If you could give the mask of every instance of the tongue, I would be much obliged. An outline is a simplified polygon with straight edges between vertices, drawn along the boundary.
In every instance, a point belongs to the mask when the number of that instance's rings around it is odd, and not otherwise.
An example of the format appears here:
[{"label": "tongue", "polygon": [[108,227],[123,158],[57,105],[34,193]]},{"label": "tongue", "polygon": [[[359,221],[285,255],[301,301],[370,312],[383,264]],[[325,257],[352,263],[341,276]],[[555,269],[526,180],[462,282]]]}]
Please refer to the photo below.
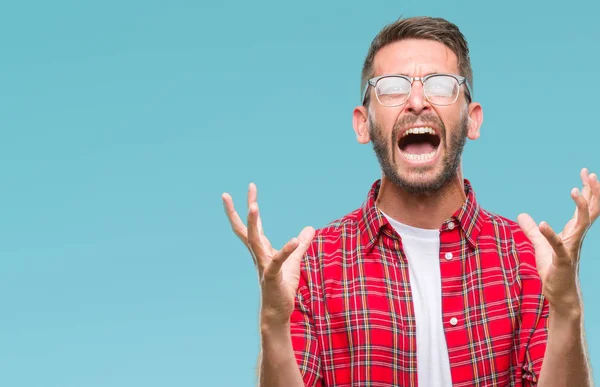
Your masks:
[{"label": "tongue", "polygon": [[421,142],[417,143],[408,144],[404,147],[403,151],[407,153],[412,154],[418,155],[431,153],[435,150],[434,146],[428,142]]}]

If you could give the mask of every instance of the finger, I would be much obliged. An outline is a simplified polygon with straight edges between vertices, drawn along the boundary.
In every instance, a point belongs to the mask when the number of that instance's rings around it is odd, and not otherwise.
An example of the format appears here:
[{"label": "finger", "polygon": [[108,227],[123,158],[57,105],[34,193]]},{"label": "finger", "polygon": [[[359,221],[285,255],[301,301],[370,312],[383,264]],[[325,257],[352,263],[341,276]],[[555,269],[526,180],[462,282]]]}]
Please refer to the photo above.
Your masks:
[{"label": "finger", "polygon": [[250,183],[248,189],[248,197],[247,195],[248,204],[247,202],[248,208],[249,208],[252,203],[256,203],[257,201],[257,188],[255,184],[254,183]]},{"label": "finger", "polygon": [[259,211],[257,203],[253,202],[250,206],[248,213],[248,243],[250,247],[251,251],[254,255],[257,263],[261,266],[264,266],[265,262],[265,253],[261,242],[260,233],[258,229],[258,223]]},{"label": "finger", "polygon": [[591,193],[591,191],[589,181],[589,171],[587,168],[583,168],[580,173],[580,175],[582,183],[582,193],[586,200],[589,200]]},{"label": "finger", "polygon": [[[248,193],[247,204],[249,209],[251,205],[253,203],[257,203],[257,188],[255,184],[254,183],[250,183],[248,189]],[[262,222],[259,214],[257,222],[258,229],[260,234],[264,234],[264,232],[262,226]]]},{"label": "finger", "polygon": [[581,192],[576,188],[571,189],[571,196],[575,202],[577,207],[576,210],[576,218],[575,229],[581,237],[585,233],[590,224],[590,216],[588,202]]},{"label": "finger", "polygon": [[227,193],[222,193],[222,199],[225,211],[228,218],[233,231],[246,246],[248,241],[247,229],[234,207],[233,198]]},{"label": "finger", "polygon": [[298,236],[299,242],[301,244],[310,244],[314,238],[315,232],[314,228],[307,226],[302,230]]},{"label": "finger", "polygon": [[[582,195],[583,195],[585,199],[589,201],[591,194],[591,190],[589,184],[589,170],[586,168],[582,168],[580,172],[580,176],[582,184]],[[577,218],[578,209],[576,208],[575,207],[573,218]]]},{"label": "finger", "polygon": [[525,213],[521,213],[517,218],[517,221],[520,227],[531,242],[535,244],[543,238],[539,231],[538,226],[531,216]]},{"label": "finger", "polygon": [[314,236],[315,230],[311,227],[305,227],[298,236],[297,238],[293,238],[288,244],[292,243],[294,249],[290,251],[284,248],[276,254],[271,263],[270,272],[272,269],[275,273],[279,271],[286,260],[291,259],[299,261],[309,248]]},{"label": "finger", "polygon": [[598,177],[595,173],[591,173],[589,177],[589,184],[591,192],[591,196],[589,200],[588,199],[590,214],[590,222],[594,222],[600,215],[600,180],[599,182]]},{"label": "finger", "polygon": [[541,233],[546,239],[551,246],[554,251],[553,258],[553,262],[555,266],[566,264],[571,264],[570,260],[569,255],[564,245],[562,238],[556,234],[549,224],[545,222],[540,222],[539,229]]},{"label": "finger", "polygon": [[284,245],[282,249],[278,251],[271,261],[268,268],[264,274],[265,279],[276,278],[283,264],[294,252],[299,246],[299,242],[298,238],[294,237]]}]

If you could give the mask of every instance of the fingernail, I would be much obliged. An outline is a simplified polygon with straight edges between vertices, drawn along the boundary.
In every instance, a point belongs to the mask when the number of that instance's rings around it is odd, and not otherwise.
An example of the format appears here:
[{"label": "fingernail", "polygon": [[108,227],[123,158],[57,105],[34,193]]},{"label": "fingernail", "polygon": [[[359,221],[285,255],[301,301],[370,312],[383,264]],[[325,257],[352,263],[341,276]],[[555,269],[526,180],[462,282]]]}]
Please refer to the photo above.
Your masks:
[{"label": "fingernail", "polygon": [[597,179],[597,175],[595,173],[591,173],[593,174],[590,174],[589,178],[593,180],[596,180]]}]

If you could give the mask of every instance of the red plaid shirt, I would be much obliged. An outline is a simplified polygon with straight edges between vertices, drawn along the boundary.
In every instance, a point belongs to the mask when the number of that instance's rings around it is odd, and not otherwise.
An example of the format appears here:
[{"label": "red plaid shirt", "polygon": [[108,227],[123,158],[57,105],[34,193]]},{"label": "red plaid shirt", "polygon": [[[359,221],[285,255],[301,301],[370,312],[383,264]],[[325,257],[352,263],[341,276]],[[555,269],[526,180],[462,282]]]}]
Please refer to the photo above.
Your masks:
[{"label": "red plaid shirt", "polygon": [[[400,237],[375,205],[380,181],[376,181],[362,207],[318,231],[312,244],[303,260],[295,310],[291,318],[291,332],[296,358],[306,386],[417,386],[417,359],[417,350],[415,320],[410,286],[408,265]],[[516,223],[483,210],[477,203],[469,181],[465,180],[466,201],[462,207],[441,225],[439,260],[441,275],[443,325],[448,349],[453,386],[536,386],[546,346],[547,337],[548,303],[541,295],[541,282],[536,267],[533,247]]]}]

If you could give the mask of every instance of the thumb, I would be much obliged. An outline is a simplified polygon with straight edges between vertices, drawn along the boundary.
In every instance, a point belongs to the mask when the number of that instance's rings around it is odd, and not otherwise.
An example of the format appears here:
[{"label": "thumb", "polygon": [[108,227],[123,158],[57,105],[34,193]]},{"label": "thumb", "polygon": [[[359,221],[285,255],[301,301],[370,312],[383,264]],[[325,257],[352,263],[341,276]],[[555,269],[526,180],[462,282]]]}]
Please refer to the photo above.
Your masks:
[{"label": "thumb", "polygon": [[302,230],[298,236],[299,243],[302,245],[310,245],[315,234],[315,231],[313,227],[307,226]]},{"label": "thumb", "polygon": [[525,213],[521,213],[517,218],[517,221],[520,227],[533,244],[536,245],[540,239],[544,237],[539,230],[538,226],[531,216]]},{"label": "thumb", "polygon": [[297,238],[294,238],[283,247],[275,256],[272,260],[269,269],[269,273],[277,273],[286,262],[291,261],[291,263],[287,263],[288,267],[290,265],[297,266],[299,269],[301,259],[310,246],[312,240],[316,231],[311,227],[305,227],[300,233]]},{"label": "thumb", "polygon": [[301,260],[310,247],[315,234],[314,228],[310,227],[305,227],[299,234],[297,238],[298,240],[298,245],[296,249],[292,252],[289,259],[292,263],[288,263],[295,268],[299,269]]}]

